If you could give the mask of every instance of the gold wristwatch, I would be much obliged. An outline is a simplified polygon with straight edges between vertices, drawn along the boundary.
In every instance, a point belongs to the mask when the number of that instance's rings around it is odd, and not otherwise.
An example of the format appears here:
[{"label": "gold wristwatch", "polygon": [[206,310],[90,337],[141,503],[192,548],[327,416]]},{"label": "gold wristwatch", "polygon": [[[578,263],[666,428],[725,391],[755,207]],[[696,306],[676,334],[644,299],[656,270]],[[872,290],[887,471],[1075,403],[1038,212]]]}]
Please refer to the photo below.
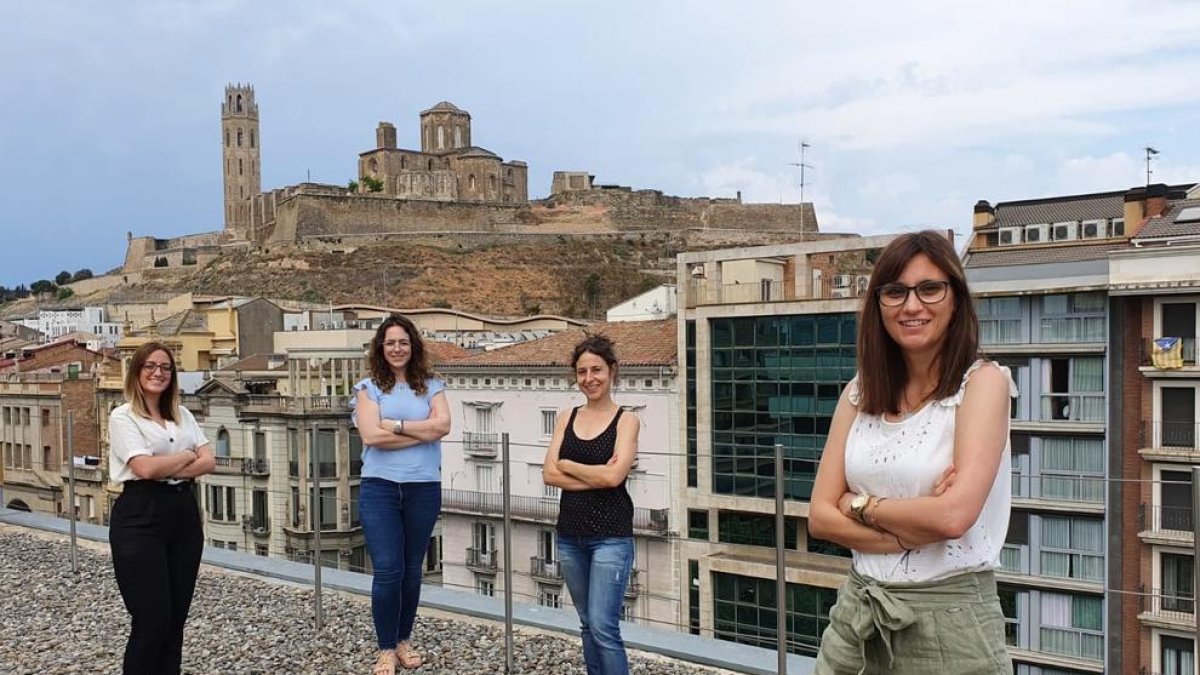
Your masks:
[{"label": "gold wristwatch", "polygon": [[871,496],[865,492],[861,492],[853,498],[850,504],[850,509],[854,517],[861,522],[866,524],[864,515],[864,511],[870,502]]}]

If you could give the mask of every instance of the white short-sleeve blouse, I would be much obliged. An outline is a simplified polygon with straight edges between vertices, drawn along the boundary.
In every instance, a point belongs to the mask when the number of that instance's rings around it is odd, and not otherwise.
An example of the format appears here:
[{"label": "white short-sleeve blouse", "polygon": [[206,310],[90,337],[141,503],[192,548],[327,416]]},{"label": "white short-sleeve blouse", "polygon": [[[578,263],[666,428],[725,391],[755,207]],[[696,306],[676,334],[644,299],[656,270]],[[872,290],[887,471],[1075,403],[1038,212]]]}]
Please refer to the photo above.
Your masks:
[{"label": "white short-sleeve blouse", "polygon": [[[913,498],[930,495],[936,480],[953,461],[956,414],[965,394],[967,381],[976,370],[990,363],[981,359],[975,362],[964,375],[961,387],[955,395],[928,404],[901,421],[891,422],[881,416],[859,413],[853,422],[845,448],[845,476],[851,491],[892,498]],[[961,538],[931,544],[906,552],[887,554],[853,552],[854,567],[860,574],[884,582],[927,582],[967,572],[998,568],[1000,552],[1006,538],[1011,507],[1010,443],[1006,442],[998,472],[978,519]],[[857,406],[859,399],[857,376],[849,385],[848,399]],[[1009,379],[1010,395],[1017,396],[1017,391],[1008,368],[992,365],[1002,370]]]},{"label": "white short-sleeve blouse", "polygon": [[134,413],[130,404],[126,403],[114,409],[110,415],[109,426],[110,451],[109,456],[110,479],[113,484],[138,479],[127,463],[134,457],[145,455],[163,456],[189,450],[193,451],[209,443],[190,411],[181,406],[177,410],[178,423],[167,421],[165,427]]}]

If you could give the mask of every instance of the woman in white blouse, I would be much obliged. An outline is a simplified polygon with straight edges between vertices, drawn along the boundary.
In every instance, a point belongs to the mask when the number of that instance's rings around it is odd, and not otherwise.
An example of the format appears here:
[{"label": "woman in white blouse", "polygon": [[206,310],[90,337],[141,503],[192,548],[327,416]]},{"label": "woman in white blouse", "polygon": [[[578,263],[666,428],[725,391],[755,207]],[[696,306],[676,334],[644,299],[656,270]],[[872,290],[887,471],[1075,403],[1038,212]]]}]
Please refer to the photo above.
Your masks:
[{"label": "woman in white blouse", "polygon": [[110,480],[124,489],[114,504],[110,519],[110,544],[116,580],[133,622],[123,658],[123,675],[175,675],[181,672],[183,633],[195,586],[203,545],[202,525],[193,490],[193,478],[213,471],[215,461],[210,446],[190,412],[181,405],[173,353],[164,345],[153,341],[136,349],[125,378],[124,392],[127,402],[112,411],[109,422],[110,450]]},{"label": "woman in white blouse", "polygon": [[858,329],[858,375],[847,386],[836,409],[811,497],[809,531],[814,536],[851,548],[854,562],[824,631],[814,673],[820,675],[861,673],[1009,675],[1012,667],[1005,646],[1004,623],[993,573],[1007,532],[1010,504],[1009,398],[1017,393],[1007,370],[979,356],[978,321],[960,261],[950,241],[941,233],[927,231],[899,236],[878,257],[865,298]]}]

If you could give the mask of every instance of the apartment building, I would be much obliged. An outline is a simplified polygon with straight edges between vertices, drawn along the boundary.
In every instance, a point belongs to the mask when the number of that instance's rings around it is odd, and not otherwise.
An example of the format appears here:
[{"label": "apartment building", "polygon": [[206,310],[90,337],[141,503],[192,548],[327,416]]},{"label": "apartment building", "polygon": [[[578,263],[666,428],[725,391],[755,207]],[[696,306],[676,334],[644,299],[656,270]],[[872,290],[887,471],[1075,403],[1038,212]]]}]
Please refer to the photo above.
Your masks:
[{"label": "apartment building", "polygon": [[877,252],[895,237],[887,236],[830,238],[812,242],[680,254],[676,264],[680,302],[679,353],[684,355],[679,436],[684,440],[685,462],[680,474],[687,533],[681,532],[678,572],[687,588],[686,624],[696,634],[775,649],[776,645],[775,490],[774,445],[784,447],[785,536],[789,651],[814,655],[849,564],[849,551],[807,535],[808,503],[825,439],[840,393],[856,372],[855,352],[857,316]]},{"label": "apartment building", "polygon": [[1111,342],[1113,390],[1121,393],[1112,400],[1110,434],[1114,441],[1112,472],[1123,480],[1110,488],[1110,537],[1113,541],[1111,585],[1123,591],[1110,597],[1110,672],[1128,674],[1184,675],[1197,672],[1194,560],[1193,468],[1200,462],[1200,367],[1195,353],[1200,320],[1200,189],[1183,190],[1152,186],[1146,190],[1145,208],[1129,248],[1110,254],[1110,289],[1114,327]]},{"label": "apartment building", "polygon": [[[1173,228],[1188,187],[1157,185],[1129,190],[975,205],[973,237],[964,263],[977,299],[983,348],[993,358],[1011,368],[1021,393],[1012,406],[1013,513],[998,577],[1010,648],[1019,675],[1116,672],[1194,672],[1189,670],[1164,671],[1150,663],[1152,626],[1166,613],[1178,622],[1178,609],[1191,604],[1191,556],[1181,557],[1181,541],[1163,542],[1161,533],[1190,521],[1189,487],[1175,480],[1182,457],[1166,463],[1149,446],[1163,447],[1162,427],[1156,437],[1153,421],[1171,420],[1168,436],[1194,417],[1194,403],[1185,387],[1163,389],[1155,369],[1147,367],[1151,343],[1165,316],[1171,332],[1195,336],[1195,317],[1184,302],[1166,304],[1155,296],[1168,287],[1171,293],[1187,293],[1170,271],[1184,279],[1196,276],[1162,254],[1154,271],[1138,262],[1141,286],[1120,280],[1118,260],[1147,260],[1141,247]],[[1183,652],[1176,634],[1164,633],[1175,664]],[[1167,418],[1155,405],[1167,400]]]},{"label": "apartment building", "polygon": [[[448,587],[472,589],[487,596],[503,592],[501,434],[509,433],[513,594],[518,600],[557,608],[571,604],[557,560],[555,526],[558,514],[559,489],[542,483],[542,466],[559,411],[583,403],[571,371],[570,355],[584,331],[571,330],[447,363],[438,368],[447,380],[447,394],[455,420],[443,450],[443,508],[441,528],[442,583]],[[588,333],[603,333],[613,340],[621,363],[612,394],[618,404],[640,416],[639,458],[625,485],[634,502],[635,560],[624,603],[624,619],[673,630],[680,625],[681,580],[675,567],[675,535],[679,530],[677,467],[682,465],[678,438],[676,366],[677,339],[675,321],[598,324],[588,327]]]}]

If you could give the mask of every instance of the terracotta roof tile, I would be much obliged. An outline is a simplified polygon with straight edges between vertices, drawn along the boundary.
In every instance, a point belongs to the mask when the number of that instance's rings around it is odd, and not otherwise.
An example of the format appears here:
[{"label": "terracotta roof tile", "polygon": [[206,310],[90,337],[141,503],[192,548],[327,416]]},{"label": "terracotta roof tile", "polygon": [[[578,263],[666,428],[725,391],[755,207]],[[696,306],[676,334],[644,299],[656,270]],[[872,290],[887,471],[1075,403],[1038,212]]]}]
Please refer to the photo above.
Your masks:
[{"label": "terracotta roof tile", "polygon": [[1147,223],[1137,234],[1135,238],[1140,239],[1165,238],[1200,235],[1200,223],[1190,220],[1183,222],[1178,222],[1179,214],[1186,209],[1200,207],[1200,199],[1187,199],[1173,202],[1167,210],[1161,217],[1151,218]]},{"label": "terracotta roof tile", "polygon": [[662,321],[597,323],[586,328],[562,331],[546,337],[500,348],[457,361],[453,365],[467,367],[498,366],[570,366],[569,360],[574,347],[586,334],[602,334],[613,340],[620,364],[629,366],[634,365],[668,366],[677,364],[677,332],[676,321],[672,319]]},{"label": "terracotta roof tile", "polygon": [[1125,241],[1115,243],[1087,244],[1038,248],[1034,247],[1010,247],[980,250],[969,254],[963,266],[969,269],[974,268],[1072,262],[1105,259],[1110,251],[1127,247]]},{"label": "terracotta roof tile", "polygon": [[458,361],[470,356],[469,351],[453,343],[439,341],[427,340],[425,343],[426,349],[429,354],[432,364],[436,366]]}]

